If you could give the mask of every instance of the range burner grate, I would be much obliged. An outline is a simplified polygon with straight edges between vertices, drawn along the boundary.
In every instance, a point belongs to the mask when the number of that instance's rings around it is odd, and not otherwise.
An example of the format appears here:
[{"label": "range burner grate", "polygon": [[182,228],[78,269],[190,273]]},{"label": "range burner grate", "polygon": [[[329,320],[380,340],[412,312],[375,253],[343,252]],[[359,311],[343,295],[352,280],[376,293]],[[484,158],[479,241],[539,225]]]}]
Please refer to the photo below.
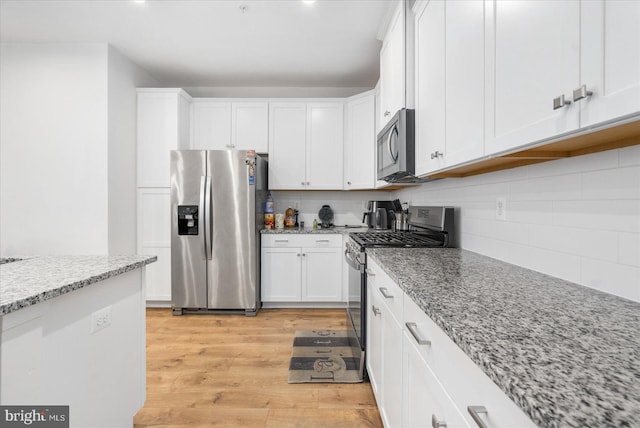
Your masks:
[{"label": "range burner grate", "polygon": [[355,232],[350,234],[351,238],[360,245],[364,247],[416,247],[439,247],[444,246],[444,241],[437,238],[440,238],[434,235],[416,232]]}]

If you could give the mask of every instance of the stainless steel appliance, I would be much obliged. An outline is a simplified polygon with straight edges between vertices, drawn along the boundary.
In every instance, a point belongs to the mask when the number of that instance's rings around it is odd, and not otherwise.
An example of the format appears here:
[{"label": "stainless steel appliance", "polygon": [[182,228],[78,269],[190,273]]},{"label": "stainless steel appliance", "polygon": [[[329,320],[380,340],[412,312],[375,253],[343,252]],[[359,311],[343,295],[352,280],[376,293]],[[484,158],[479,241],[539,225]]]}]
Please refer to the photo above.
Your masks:
[{"label": "stainless steel appliance", "polygon": [[187,312],[228,311],[244,311],[246,315],[255,315],[259,309],[260,297],[260,248],[259,231],[263,224],[267,184],[267,162],[252,151],[220,150],[211,151],[195,150],[171,151],[171,261],[172,305],[174,316]]},{"label": "stainless steel appliance", "polygon": [[415,111],[412,109],[400,109],[391,119],[383,129],[378,133],[377,140],[377,179],[386,181],[392,183],[420,183],[434,180],[427,178],[419,178],[415,176]]},{"label": "stainless steel appliance", "polygon": [[393,201],[368,201],[367,210],[363,215],[363,219],[362,221],[364,224],[366,218],[366,223],[369,228],[382,229],[387,229],[391,228],[392,222],[395,218],[393,213],[395,206]]},{"label": "stainless steel appliance", "polygon": [[395,247],[401,248],[418,247],[444,248],[453,246],[454,238],[454,209],[450,207],[409,206],[408,222],[409,226],[409,231],[378,231],[349,233],[350,238],[346,245],[345,259],[349,267],[348,279],[349,297],[347,310],[348,318],[351,327],[349,336],[353,338],[351,346],[355,349],[360,348],[361,358],[365,359],[366,331],[366,289],[367,285],[366,276],[367,257],[366,248]]}]

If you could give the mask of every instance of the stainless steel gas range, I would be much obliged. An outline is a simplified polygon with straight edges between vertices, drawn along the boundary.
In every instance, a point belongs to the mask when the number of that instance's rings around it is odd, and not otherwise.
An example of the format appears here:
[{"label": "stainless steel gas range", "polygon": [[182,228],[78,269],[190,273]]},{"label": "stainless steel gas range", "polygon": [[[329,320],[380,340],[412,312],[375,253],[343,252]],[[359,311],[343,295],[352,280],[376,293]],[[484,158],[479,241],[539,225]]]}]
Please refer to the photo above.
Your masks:
[{"label": "stainless steel gas range", "polygon": [[347,311],[351,329],[351,335],[354,349],[360,348],[361,353],[361,361],[364,362],[366,347],[366,297],[367,277],[366,273],[367,261],[366,249],[387,247],[408,248],[426,247],[437,248],[451,247],[454,240],[454,208],[437,206],[411,206],[409,210],[408,222],[410,227],[408,231],[373,231],[349,233],[350,238],[346,245],[345,258],[349,266],[349,297]]}]

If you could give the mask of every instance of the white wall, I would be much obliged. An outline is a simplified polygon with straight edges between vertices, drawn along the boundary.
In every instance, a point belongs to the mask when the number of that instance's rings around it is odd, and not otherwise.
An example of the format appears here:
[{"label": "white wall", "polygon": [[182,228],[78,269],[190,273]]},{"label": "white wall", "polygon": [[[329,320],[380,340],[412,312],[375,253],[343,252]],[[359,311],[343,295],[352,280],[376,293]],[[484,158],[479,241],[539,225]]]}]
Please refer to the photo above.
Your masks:
[{"label": "white wall", "polygon": [[[395,196],[414,205],[430,204],[455,206],[461,248],[469,250],[640,302],[640,145],[631,147],[459,179],[446,179],[423,184],[419,187],[395,192]],[[506,197],[506,221],[496,220],[496,200],[498,196]]]},{"label": "white wall", "polygon": [[133,254],[137,253],[136,242],[136,123],[137,87],[154,86],[157,82],[149,74],[110,46],[108,52],[108,239],[108,254]]},{"label": "white wall", "polygon": [[59,254],[104,254],[108,252],[107,192],[107,47],[103,44],[1,44],[0,54],[0,255]]}]

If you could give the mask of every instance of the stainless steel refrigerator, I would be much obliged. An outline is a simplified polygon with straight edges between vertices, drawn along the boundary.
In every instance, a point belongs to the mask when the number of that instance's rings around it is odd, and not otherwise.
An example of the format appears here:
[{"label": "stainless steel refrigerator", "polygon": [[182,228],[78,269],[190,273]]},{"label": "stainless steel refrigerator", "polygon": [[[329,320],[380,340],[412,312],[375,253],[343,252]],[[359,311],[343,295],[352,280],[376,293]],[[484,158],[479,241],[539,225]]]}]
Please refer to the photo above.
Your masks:
[{"label": "stainless steel refrigerator", "polygon": [[267,162],[252,151],[226,150],[178,150],[171,152],[171,257],[172,305],[174,316],[186,312],[229,311],[244,311],[246,315],[255,316],[260,307],[260,244],[259,233],[264,221],[264,205],[267,187]]}]

